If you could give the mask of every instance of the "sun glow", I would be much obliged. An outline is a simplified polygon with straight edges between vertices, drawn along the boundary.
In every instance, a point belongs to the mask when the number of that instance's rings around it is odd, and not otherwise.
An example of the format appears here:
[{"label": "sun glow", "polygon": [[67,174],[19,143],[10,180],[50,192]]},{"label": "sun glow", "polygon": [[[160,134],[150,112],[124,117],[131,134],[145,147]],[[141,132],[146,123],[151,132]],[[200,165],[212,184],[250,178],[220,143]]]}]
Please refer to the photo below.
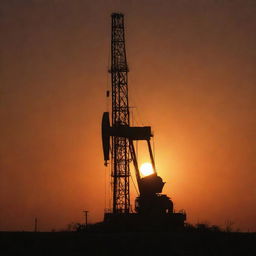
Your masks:
[{"label": "sun glow", "polygon": [[147,163],[143,163],[140,167],[140,172],[143,176],[147,176],[153,174],[154,172],[153,168],[151,163],[145,162]]}]

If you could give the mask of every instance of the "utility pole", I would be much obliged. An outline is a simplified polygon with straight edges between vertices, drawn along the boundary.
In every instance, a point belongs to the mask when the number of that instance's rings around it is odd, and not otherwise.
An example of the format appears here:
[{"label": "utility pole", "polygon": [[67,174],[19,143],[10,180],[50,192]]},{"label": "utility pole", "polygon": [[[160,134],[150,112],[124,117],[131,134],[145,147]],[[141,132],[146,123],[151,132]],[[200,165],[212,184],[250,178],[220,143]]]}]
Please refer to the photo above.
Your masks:
[{"label": "utility pole", "polygon": [[37,218],[35,218],[34,228],[34,232],[37,232]]},{"label": "utility pole", "polygon": [[85,216],[85,228],[87,228],[88,220],[88,212],[90,211],[84,210],[83,212]]}]

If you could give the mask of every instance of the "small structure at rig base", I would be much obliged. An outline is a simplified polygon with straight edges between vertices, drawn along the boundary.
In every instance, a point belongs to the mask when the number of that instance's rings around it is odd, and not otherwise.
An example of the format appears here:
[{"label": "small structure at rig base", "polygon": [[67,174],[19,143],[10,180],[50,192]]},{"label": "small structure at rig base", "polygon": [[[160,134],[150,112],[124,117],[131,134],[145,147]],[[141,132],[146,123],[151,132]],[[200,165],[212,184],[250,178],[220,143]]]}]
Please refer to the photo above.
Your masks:
[{"label": "small structure at rig base", "polygon": [[135,213],[121,214],[105,213],[104,218],[104,223],[106,228],[113,230],[136,231],[178,231],[184,229],[184,223],[186,219],[186,213],[181,211],[182,212],[167,214],[159,215],[155,215],[141,214]]},{"label": "small structure at rig base", "polygon": [[[107,165],[111,155],[112,197],[112,208],[110,212],[106,212],[104,216],[104,227],[112,229],[135,230],[175,230],[183,228],[186,218],[186,214],[184,211],[174,212],[172,200],[166,195],[161,193],[164,185],[162,178],[157,175],[154,158],[151,146],[151,138],[153,137],[150,126],[140,127],[135,127],[130,125],[130,115],[128,95],[128,67],[126,57],[125,42],[124,19],[124,15],[120,13],[112,13],[111,64],[111,69],[110,69],[112,85],[112,102],[111,125],[109,112],[104,112],[102,120],[102,141],[105,165]],[[153,171],[149,176],[142,177],[139,170],[137,156],[134,145],[134,141],[146,141]],[[135,201],[135,212],[131,212],[130,197],[130,187],[129,183],[130,177],[130,162],[133,162],[139,194]],[[109,91],[106,95],[109,96]]]}]

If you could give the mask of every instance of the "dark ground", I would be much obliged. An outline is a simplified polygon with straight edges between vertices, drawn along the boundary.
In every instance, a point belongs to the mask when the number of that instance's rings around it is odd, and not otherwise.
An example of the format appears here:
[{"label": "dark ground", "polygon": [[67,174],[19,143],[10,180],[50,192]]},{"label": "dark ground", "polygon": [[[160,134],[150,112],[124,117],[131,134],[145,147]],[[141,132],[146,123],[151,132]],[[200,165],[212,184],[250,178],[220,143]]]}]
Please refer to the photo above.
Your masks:
[{"label": "dark ground", "polygon": [[172,256],[195,255],[199,256],[208,255],[212,255],[216,256],[227,255],[256,256],[256,233],[239,233],[217,232],[193,232],[178,232],[174,233],[168,232],[114,232],[110,233],[88,232],[40,232],[36,233],[30,232],[0,232],[0,246],[1,250],[0,255],[68,255],[174,255]]}]

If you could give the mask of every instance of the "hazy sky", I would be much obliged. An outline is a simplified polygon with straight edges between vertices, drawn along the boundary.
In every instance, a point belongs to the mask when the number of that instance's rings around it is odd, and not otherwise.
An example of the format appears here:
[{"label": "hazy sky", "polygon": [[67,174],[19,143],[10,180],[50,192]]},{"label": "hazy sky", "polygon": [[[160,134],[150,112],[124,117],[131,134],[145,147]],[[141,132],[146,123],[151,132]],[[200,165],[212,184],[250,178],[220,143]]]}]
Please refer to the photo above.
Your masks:
[{"label": "hazy sky", "polygon": [[[111,86],[108,71],[110,56],[111,13],[116,11],[125,13],[127,59],[130,68],[129,79],[130,103],[133,107],[133,118],[139,125],[152,125],[155,136],[154,143],[158,173],[166,183],[164,192],[173,199],[176,210],[185,209],[190,223],[204,222],[224,226],[227,221],[235,222],[234,227],[246,230],[256,231],[256,49],[256,0],[129,0],[118,1],[102,0],[1,0],[0,5],[1,36],[0,89],[0,230],[33,230],[34,217],[38,218],[39,230],[63,229],[69,222],[84,222],[82,209],[89,210],[89,223],[102,220],[105,207],[109,207],[109,169],[104,168],[101,144],[100,124],[102,112],[108,110],[104,92]],[[132,199],[136,196],[133,192]]]}]

